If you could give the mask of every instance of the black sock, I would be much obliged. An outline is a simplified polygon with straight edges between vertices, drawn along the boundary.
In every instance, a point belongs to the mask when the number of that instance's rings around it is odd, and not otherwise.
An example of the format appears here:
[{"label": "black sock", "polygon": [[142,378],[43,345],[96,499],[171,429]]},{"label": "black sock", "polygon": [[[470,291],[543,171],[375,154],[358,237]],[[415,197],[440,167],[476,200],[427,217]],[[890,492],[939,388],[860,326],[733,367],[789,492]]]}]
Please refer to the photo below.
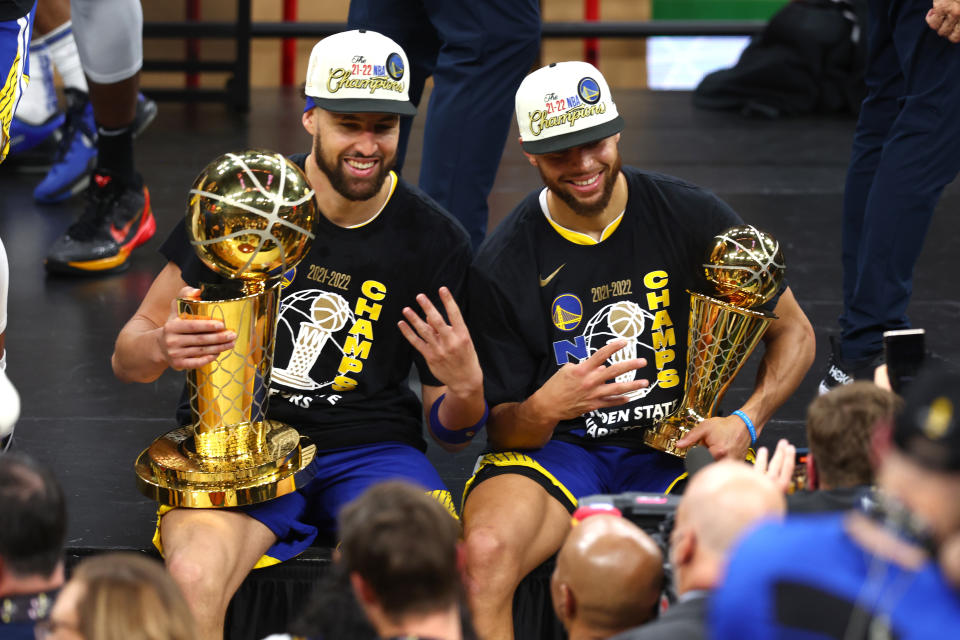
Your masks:
[{"label": "black sock", "polygon": [[133,153],[133,121],[128,125],[118,129],[106,129],[98,124],[98,153],[96,169],[109,171],[116,180],[128,185],[135,183],[135,171]]}]

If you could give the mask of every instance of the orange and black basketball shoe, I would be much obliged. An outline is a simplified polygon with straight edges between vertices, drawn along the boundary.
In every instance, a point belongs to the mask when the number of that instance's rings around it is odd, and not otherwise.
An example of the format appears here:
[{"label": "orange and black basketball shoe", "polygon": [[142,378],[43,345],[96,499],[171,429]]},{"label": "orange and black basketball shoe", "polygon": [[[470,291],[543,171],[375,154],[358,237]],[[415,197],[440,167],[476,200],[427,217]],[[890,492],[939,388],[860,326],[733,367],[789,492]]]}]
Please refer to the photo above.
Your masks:
[{"label": "orange and black basketball shoe", "polygon": [[140,176],[136,174],[134,184],[120,184],[107,171],[99,170],[93,174],[86,196],[87,201],[85,210],[76,223],[70,226],[66,233],[55,242],[46,259],[46,267],[49,272],[77,275],[98,275],[123,271],[129,266],[128,259],[132,250],[148,241],[155,234],[156,224],[150,206],[149,193]]}]

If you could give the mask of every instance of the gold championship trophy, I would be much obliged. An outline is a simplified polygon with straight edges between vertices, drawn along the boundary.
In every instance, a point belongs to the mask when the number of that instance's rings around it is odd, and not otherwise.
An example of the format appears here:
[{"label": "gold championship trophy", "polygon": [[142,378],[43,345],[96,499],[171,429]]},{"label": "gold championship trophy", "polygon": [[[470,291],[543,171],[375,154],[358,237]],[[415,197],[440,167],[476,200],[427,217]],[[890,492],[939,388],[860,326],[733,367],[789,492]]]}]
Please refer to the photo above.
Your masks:
[{"label": "gold championship trophy", "polygon": [[266,418],[281,277],[310,251],[317,211],[313,193],[302,170],[278,153],[254,150],[218,157],[201,172],[190,191],[186,224],[191,244],[206,267],[231,279],[228,286],[205,286],[200,300],[179,298],[180,317],[217,319],[238,335],[233,349],[220,354],[213,362],[187,372],[192,425],[164,434],[140,455],[135,463],[140,491],[165,505],[187,507],[230,507],[256,503],[290,493],[310,480],[308,466],[315,454],[315,445],[302,446],[296,429]]},{"label": "gold championship trophy", "polygon": [[646,432],[643,442],[656,449],[682,458],[688,450],[676,447],[676,442],[702,421],[712,416],[727,389],[760,340],[775,315],[753,309],[772,299],[782,283],[785,266],[778,242],[771,236],[748,225],[731,228],[716,236],[703,266],[707,280],[713,285],[718,299],[688,291],[691,296],[684,395],[678,410]]}]

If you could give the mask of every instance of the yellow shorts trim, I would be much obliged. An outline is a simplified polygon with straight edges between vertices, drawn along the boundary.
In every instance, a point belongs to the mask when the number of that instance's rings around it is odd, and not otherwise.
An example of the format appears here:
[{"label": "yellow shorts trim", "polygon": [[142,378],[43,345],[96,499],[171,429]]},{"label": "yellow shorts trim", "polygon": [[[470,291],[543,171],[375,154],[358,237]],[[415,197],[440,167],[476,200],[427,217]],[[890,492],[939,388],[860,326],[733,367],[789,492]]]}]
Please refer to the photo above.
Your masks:
[{"label": "yellow shorts trim", "polygon": [[578,504],[576,497],[552,474],[536,461],[523,453],[515,452],[498,452],[485,454],[479,461],[473,474],[464,487],[463,500],[462,504],[466,502],[467,495],[475,483],[477,476],[487,466],[505,467],[518,466],[532,469],[547,479],[567,498],[575,510]]},{"label": "yellow shorts trim", "polygon": [[29,81],[29,77],[23,73],[24,63],[26,59],[29,44],[27,40],[30,28],[29,15],[17,20],[19,31],[17,39],[17,51],[15,56],[0,89],[0,163],[4,160],[8,152],[10,141],[9,131],[16,107]]}]

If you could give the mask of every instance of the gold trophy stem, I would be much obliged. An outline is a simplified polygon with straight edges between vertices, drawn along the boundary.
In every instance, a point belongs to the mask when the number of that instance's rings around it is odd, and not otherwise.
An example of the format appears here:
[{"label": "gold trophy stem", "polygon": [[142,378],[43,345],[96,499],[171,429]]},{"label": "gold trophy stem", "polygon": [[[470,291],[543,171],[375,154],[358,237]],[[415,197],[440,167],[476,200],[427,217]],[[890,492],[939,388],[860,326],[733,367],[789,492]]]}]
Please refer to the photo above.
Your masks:
[{"label": "gold trophy stem", "polygon": [[237,334],[234,347],[203,367],[188,371],[187,378],[192,426],[172,431],[158,439],[139,457],[136,466],[141,492],[171,506],[208,507],[236,506],[258,502],[289,493],[309,479],[308,465],[316,452],[313,446],[301,449],[299,434],[292,428],[266,418],[280,288],[274,285],[252,295],[230,300],[210,301],[190,299],[177,299],[181,317],[213,318]]},{"label": "gold trophy stem", "polygon": [[644,442],[653,448],[684,458],[687,449],[677,447],[676,442],[702,421],[712,416],[728,388],[759,342],[775,315],[738,307],[700,294],[690,292],[691,300],[684,395],[679,408],[670,416],[646,432]]}]

